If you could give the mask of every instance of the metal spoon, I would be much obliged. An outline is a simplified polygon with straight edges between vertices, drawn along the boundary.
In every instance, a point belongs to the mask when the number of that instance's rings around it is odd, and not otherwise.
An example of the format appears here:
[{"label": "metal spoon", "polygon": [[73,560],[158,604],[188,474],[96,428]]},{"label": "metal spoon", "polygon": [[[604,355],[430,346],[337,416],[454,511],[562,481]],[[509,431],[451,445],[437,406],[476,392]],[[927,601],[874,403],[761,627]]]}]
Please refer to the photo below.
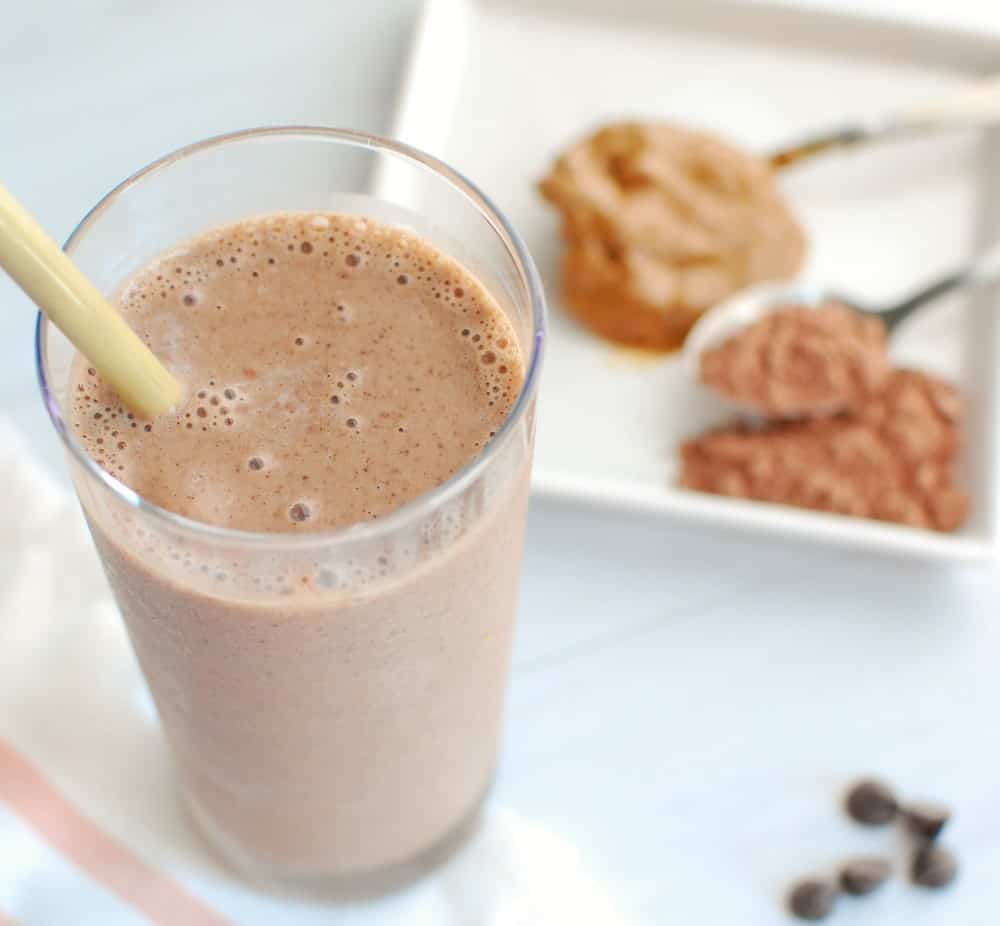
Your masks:
[{"label": "metal spoon", "polygon": [[773,311],[793,305],[812,309],[831,301],[842,303],[862,314],[881,318],[890,334],[907,318],[923,306],[947,294],[961,289],[984,286],[1000,282],[1000,241],[967,263],[923,286],[891,304],[881,306],[864,303],[837,290],[804,283],[770,283],[750,288],[720,303],[706,312],[691,329],[685,341],[682,358],[685,371],[691,381],[700,383],[701,357],[704,351],[721,343]]},{"label": "metal spoon", "polygon": [[794,141],[766,155],[770,166],[776,170],[792,166],[822,153],[852,148],[869,143],[902,139],[930,132],[986,125],[1000,120],[1000,77],[994,76],[973,82],[950,92],[921,106],[893,113],[858,119],[849,123],[816,132]]}]

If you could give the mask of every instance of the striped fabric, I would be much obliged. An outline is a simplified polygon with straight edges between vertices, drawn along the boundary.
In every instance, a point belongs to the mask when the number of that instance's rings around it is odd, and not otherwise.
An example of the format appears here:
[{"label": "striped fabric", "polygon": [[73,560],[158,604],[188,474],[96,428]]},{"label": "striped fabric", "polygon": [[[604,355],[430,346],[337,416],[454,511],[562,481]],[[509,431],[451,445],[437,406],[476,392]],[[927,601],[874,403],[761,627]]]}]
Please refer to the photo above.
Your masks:
[{"label": "striped fabric", "polygon": [[[0,740],[0,803],[30,829],[45,848],[60,856],[123,904],[140,913],[157,926],[233,926],[232,922],[210,910],[169,877],[149,865],[104,832],[69,802],[23,757],[8,744]],[[17,862],[12,859],[6,863],[13,867]]]}]

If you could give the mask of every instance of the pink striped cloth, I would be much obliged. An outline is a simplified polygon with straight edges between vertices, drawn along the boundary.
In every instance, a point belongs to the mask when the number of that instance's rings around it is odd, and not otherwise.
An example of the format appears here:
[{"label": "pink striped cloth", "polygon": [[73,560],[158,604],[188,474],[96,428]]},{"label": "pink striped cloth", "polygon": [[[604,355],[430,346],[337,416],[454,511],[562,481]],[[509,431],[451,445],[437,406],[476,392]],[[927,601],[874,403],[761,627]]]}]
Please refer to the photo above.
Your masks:
[{"label": "pink striped cloth", "polygon": [[[27,457],[18,438],[0,420],[0,560],[5,564],[0,573],[0,925],[35,926],[132,926],[139,923],[160,926],[236,926],[237,920],[215,908],[220,897],[228,907],[227,877],[204,856],[168,866],[149,861],[164,854],[155,832],[146,821],[156,819],[155,806],[132,822],[133,845],[111,837],[100,821],[100,814],[122,795],[150,794],[151,800],[163,800],[165,789],[153,793],[147,776],[135,771],[150,764],[151,746],[162,763],[162,750],[153,734],[150,712],[141,699],[141,681],[80,514],[72,496],[49,483]],[[211,902],[191,889],[191,883],[218,885]]]},{"label": "pink striped cloth", "polygon": [[82,872],[159,926],[233,926],[231,921],[212,911],[170,877],[155,869],[108,835],[63,797],[28,760],[19,754],[8,744],[0,741],[0,800],[57,852],[77,866]]}]

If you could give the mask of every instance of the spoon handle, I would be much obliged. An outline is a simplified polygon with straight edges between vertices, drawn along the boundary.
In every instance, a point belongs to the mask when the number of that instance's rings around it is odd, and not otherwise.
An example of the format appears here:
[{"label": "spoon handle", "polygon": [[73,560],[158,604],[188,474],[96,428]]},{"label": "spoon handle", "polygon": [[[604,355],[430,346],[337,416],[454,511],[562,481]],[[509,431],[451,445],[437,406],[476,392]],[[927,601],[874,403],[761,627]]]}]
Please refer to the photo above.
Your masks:
[{"label": "spoon handle", "polygon": [[768,161],[772,169],[779,169],[799,163],[816,155],[837,149],[847,149],[871,142],[903,138],[920,133],[988,124],[1000,120],[1000,76],[993,76],[973,83],[923,105],[888,115],[865,119],[812,134],[769,154]]},{"label": "spoon handle", "polygon": [[948,293],[960,288],[986,286],[1000,281],[1000,241],[992,246],[965,265],[932,281],[886,309],[877,313],[885,324],[887,331],[891,331],[918,308]]}]

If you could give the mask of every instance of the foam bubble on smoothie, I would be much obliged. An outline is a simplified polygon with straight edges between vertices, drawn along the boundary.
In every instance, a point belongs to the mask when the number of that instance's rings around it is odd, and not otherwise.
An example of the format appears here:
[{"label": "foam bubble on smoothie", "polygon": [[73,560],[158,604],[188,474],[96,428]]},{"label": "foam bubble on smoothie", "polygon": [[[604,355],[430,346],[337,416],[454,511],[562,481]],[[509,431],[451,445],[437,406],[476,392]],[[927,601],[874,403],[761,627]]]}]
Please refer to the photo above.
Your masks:
[{"label": "foam bubble on smoothie", "polygon": [[185,398],[175,411],[150,422],[137,420],[81,360],[72,377],[72,425],[89,453],[108,471],[155,504],[196,520],[246,530],[297,532],[328,529],[379,518],[441,483],[482,450],[511,411],[524,375],[518,342],[507,317],[478,281],[455,261],[405,231],[367,219],[334,214],[274,214],[214,229],[163,254],[123,285],[118,306],[138,334],[185,384]]}]

